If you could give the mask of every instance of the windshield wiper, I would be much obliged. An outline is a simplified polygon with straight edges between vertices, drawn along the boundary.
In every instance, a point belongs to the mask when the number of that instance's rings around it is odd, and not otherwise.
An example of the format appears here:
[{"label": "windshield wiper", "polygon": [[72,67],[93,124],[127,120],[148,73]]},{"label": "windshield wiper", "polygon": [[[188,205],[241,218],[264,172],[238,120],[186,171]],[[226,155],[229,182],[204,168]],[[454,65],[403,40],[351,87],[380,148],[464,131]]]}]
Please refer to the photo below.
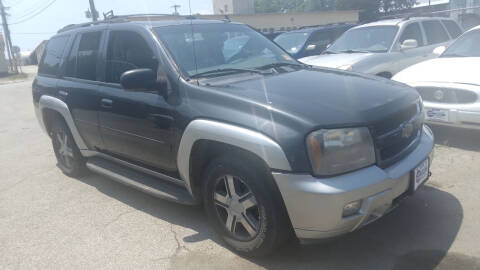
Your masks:
[{"label": "windshield wiper", "polygon": [[469,57],[467,56],[454,53],[450,53],[448,54],[444,54],[439,57]]},{"label": "windshield wiper", "polygon": [[255,69],[232,68],[219,68],[221,69],[216,69],[198,73],[190,76],[190,78],[194,78],[205,77],[218,75],[219,76],[230,74],[240,73],[245,72],[260,74],[268,74],[268,73]]},{"label": "windshield wiper", "polygon": [[355,53],[369,53],[368,51],[356,50],[345,50],[343,51],[339,51],[342,53],[350,53],[348,54]]},{"label": "windshield wiper", "polygon": [[257,69],[266,69],[279,67],[286,66],[304,67],[305,65],[297,63],[279,62],[275,63],[274,63],[261,66],[256,68]]}]

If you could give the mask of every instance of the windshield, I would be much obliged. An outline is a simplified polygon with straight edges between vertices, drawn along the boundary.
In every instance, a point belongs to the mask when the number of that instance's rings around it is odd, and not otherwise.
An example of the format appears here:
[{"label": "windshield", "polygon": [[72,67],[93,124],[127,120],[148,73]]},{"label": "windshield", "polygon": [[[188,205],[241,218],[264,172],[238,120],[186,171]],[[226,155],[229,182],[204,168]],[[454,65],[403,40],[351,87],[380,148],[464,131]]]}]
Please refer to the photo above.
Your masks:
[{"label": "windshield", "polygon": [[476,30],[467,33],[462,36],[447,49],[441,57],[480,57],[480,30]]},{"label": "windshield", "polygon": [[280,35],[274,39],[275,42],[288,52],[292,54],[296,53],[302,48],[309,36],[309,33],[301,32],[296,32],[292,33],[285,33]]},{"label": "windshield", "polygon": [[398,30],[398,26],[372,26],[370,27],[365,27],[353,29],[346,32],[335,42],[332,45],[327,51],[332,53],[353,52],[387,52],[391,46]]},{"label": "windshield", "polygon": [[261,34],[244,25],[224,23],[220,24],[205,24],[181,25],[155,28],[155,32],[165,45],[177,64],[189,77],[217,70],[253,70],[261,67],[278,63],[282,63],[299,64],[273,43]]}]

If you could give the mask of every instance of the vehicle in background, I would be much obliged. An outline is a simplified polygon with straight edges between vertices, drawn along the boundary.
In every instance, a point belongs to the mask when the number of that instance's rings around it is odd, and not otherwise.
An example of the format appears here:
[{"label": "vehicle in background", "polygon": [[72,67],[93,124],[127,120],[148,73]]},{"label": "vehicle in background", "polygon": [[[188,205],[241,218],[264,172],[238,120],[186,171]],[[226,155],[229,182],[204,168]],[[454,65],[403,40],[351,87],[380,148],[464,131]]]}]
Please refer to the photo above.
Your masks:
[{"label": "vehicle in background", "polygon": [[439,58],[423,62],[410,67],[398,73],[393,79],[410,85],[416,88],[422,97],[425,108],[425,117],[428,122],[441,125],[446,125],[467,128],[480,129],[480,79],[479,75],[480,59],[480,26],[468,31],[464,34],[447,49],[443,46],[436,49],[437,54],[443,52]]},{"label": "vehicle in background", "polygon": [[284,33],[279,35],[273,40],[285,50],[293,57],[297,59],[304,57],[321,54],[330,45],[347,30],[355,26],[355,24],[331,24],[333,25],[328,25],[304,28],[297,30]]},{"label": "vehicle in background", "polygon": [[409,66],[439,56],[432,53],[435,47],[449,44],[454,39],[461,35],[463,29],[453,20],[445,18],[427,18],[415,17],[409,18],[383,20],[358,26],[347,31],[330,46],[322,55],[303,58],[299,61],[311,65],[336,68],[344,70],[361,72],[390,78],[398,72]]},{"label": "vehicle in background", "polygon": [[286,32],[284,31],[273,31],[271,32],[261,32],[264,36],[271,40],[273,40],[278,36]]}]

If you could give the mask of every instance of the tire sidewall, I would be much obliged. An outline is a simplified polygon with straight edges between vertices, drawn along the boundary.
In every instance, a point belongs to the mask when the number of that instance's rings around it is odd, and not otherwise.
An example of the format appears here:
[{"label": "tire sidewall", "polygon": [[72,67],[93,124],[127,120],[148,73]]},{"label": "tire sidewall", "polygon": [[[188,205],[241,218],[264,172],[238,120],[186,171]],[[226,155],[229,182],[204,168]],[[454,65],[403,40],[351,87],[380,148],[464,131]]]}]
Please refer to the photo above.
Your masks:
[{"label": "tire sidewall", "polygon": [[[203,193],[205,210],[214,228],[220,235],[224,241],[236,251],[251,256],[263,255],[270,252],[274,247],[279,233],[277,209],[274,203],[274,196],[268,196],[273,192],[269,188],[268,180],[266,176],[262,173],[248,165],[227,157],[222,157],[213,161],[204,174],[205,183]],[[260,218],[260,225],[259,232],[254,239],[247,241],[240,241],[232,237],[218,217],[213,198],[213,193],[218,179],[227,174],[240,178],[247,185],[255,197],[258,203]]]}]

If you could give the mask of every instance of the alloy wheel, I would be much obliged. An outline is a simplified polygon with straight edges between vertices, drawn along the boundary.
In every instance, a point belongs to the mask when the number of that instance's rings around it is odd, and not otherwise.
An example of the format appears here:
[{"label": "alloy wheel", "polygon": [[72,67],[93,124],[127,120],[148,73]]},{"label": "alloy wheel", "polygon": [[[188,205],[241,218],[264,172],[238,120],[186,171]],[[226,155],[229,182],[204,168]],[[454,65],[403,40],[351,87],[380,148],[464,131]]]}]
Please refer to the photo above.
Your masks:
[{"label": "alloy wheel", "polygon": [[214,194],[214,201],[217,213],[217,216],[224,225],[227,231],[235,238],[242,241],[248,241],[256,237],[259,231],[261,219],[260,218],[258,203],[254,195],[244,181],[237,177],[230,175],[225,175],[217,179]]}]

